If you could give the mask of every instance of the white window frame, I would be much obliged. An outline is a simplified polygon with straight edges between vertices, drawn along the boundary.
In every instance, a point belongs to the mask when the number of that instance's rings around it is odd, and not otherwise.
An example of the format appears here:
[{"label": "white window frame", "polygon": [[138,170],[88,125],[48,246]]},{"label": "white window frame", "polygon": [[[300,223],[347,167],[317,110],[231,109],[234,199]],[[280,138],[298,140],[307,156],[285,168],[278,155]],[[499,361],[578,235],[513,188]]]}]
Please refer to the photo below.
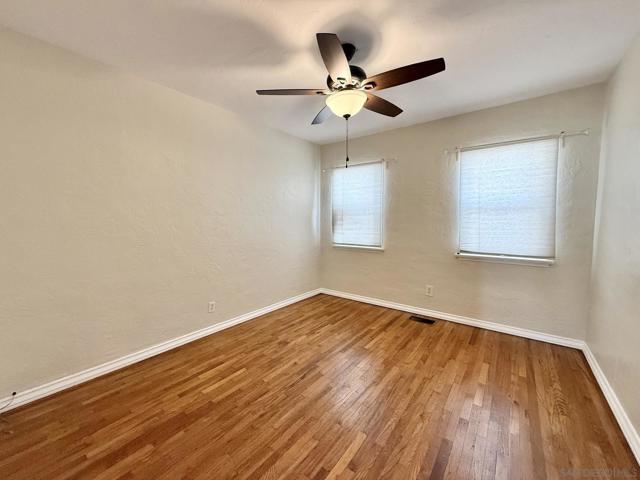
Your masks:
[{"label": "white window frame", "polygon": [[[383,252],[385,249],[386,227],[386,193],[387,187],[386,176],[386,172],[388,165],[385,159],[380,160],[368,161],[353,163],[350,162],[352,167],[361,165],[382,163],[382,185],[381,208],[381,239],[380,246],[361,245],[333,243],[333,232],[333,202],[332,179],[329,179],[329,207],[331,227],[331,237],[332,247],[343,249],[371,251]],[[347,168],[344,166],[337,166],[331,168],[331,175],[335,169]]]},{"label": "white window frame", "polygon": [[[550,267],[556,263],[557,253],[557,225],[558,193],[561,145],[564,141],[564,137],[571,135],[585,134],[588,135],[588,131],[578,133],[550,135],[531,137],[499,142],[459,147],[456,150],[456,159],[458,179],[457,206],[457,231],[458,235],[456,257],[460,259],[474,261],[520,265]],[[556,243],[554,256],[548,258],[528,256],[521,256],[502,254],[479,253],[461,252],[461,188],[462,182],[461,153],[465,151],[497,147],[508,145],[540,141],[550,139],[558,139],[558,147],[556,167],[556,199],[554,221],[555,221]]]}]

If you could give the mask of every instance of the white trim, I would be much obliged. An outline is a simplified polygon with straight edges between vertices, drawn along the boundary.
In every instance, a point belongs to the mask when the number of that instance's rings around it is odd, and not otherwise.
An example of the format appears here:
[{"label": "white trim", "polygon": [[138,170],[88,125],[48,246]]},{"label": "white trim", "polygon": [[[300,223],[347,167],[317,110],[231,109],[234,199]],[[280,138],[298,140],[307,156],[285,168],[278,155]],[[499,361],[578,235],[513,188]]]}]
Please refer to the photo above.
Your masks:
[{"label": "white trim", "polygon": [[507,325],[438,311],[419,307],[412,306],[335,290],[321,288],[320,293],[353,300],[411,313],[434,317],[444,320],[476,327],[522,337],[554,344],[578,349],[582,349],[584,342],[583,340],[575,339]]},{"label": "white trim", "polygon": [[622,405],[599,365],[594,355],[585,341],[502,324],[477,319],[393,302],[330,289],[321,288],[320,293],[394,309],[432,317],[485,329],[545,342],[562,346],[578,349],[582,351],[630,447],[638,462],[640,463],[640,435],[631,422]]},{"label": "white trim", "polygon": [[378,246],[354,245],[356,244],[350,245],[352,244],[332,244],[332,247],[337,248],[352,249],[361,250],[380,251],[384,251],[384,247]]},{"label": "white trim", "polygon": [[556,259],[548,258],[531,257],[521,256],[514,256],[491,254],[472,253],[464,252],[459,252],[455,254],[456,258],[464,260],[475,261],[521,265],[534,266],[539,266],[548,267],[554,265]]},{"label": "white trim", "polygon": [[[12,402],[2,413],[23,405],[45,397],[138,362],[214,333],[253,319],[289,305],[311,297],[320,293],[320,289],[315,289],[250,312],[209,326],[201,329],[155,345],[107,362],[30,389],[17,393]],[[0,399],[0,406],[7,404],[11,400],[11,396]]]},{"label": "white trim", "polygon": [[636,430],[612,387],[608,381],[595,356],[586,342],[582,350],[584,355],[620,427],[638,463],[640,463],[640,433]]},{"label": "white trim", "polygon": [[[284,300],[262,308],[161,343],[91,368],[18,393],[4,412],[85,382],[201,338],[311,297],[321,293],[412,313],[430,316],[453,322],[582,350],[591,369],[637,461],[640,462],[640,436],[629,419],[622,405],[589,347],[584,341],[472,318],[398,303],[325,288],[319,288]],[[10,402],[11,397],[0,398],[0,406]]]}]

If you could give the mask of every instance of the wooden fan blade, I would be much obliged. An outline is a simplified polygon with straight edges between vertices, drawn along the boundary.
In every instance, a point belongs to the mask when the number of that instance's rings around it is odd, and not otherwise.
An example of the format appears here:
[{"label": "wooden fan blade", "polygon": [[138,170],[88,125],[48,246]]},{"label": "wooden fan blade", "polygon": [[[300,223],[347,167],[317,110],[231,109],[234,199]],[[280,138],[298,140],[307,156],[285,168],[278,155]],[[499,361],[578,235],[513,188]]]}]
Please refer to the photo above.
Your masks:
[{"label": "wooden fan blade", "polygon": [[256,90],[257,95],[324,95],[330,92],[325,89],[273,89],[271,90]]},{"label": "wooden fan blade", "polygon": [[407,83],[438,73],[445,70],[445,63],[444,58],[439,58],[405,66],[369,77],[365,80],[364,85],[369,84],[373,84],[372,90],[380,90]]},{"label": "wooden fan blade", "polygon": [[325,106],[316,116],[312,121],[312,125],[320,124],[330,117],[332,113],[329,107]]},{"label": "wooden fan blade", "polygon": [[403,110],[397,106],[390,102],[382,98],[367,92],[367,100],[363,107],[374,112],[388,116],[394,117],[400,114]]},{"label": "wooden fan blade", "polygon": [[316,33],[318,45],[322,58],[331,78],[335,81],[342,78],[347,84],[351,83],[351,75],[348,61],[341,44],[340,40],[336,34],[328,33]]}]

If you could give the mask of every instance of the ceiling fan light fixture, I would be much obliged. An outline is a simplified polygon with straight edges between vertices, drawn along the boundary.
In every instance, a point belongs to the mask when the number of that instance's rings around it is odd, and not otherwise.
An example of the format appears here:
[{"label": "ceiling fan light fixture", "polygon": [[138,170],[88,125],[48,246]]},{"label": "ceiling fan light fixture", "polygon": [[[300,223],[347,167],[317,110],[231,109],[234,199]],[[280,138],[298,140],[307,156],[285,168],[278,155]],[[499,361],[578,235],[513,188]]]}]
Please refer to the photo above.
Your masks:
[{"label": "ceiling fan light fixture", "polygon": [[326,98],[326,104],[334,114],[340,117],[350,117],[356,115],[363,107],[367,99],[367,95],[361,90],[350,89],[348,90],[344,90],[333,93]]},{"label": "ceiling fan light fixture", "polygon": [[342,43],[335,33],[316,33],[316,39],[321,56],[328,73],[326,80],[327,88],[315,89],[272,89],[255,91],[259,95],[327,95],[326,104],[314,118],[311,124],[316,125],[328,119],[332,113],[340,117],[348,118],[358,113],[362,108],[389,117],[395,117],[402,113],[402,109],[381,97],[375,95],[378,91],[412,82],[445,71],[445,58],[438,58],[407,65],[370,76],[360,67],[349,63],[357,49],[353,44]]}]

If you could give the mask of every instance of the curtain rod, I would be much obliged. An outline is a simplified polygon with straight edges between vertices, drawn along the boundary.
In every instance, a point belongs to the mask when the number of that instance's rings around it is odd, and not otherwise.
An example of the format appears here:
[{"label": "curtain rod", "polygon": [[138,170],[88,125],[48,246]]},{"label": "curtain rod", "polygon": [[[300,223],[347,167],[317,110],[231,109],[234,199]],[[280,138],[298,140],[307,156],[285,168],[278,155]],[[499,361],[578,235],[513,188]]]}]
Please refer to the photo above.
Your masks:
[{"label": "curtain rod", "polygon": [[557,134],[553,134],[541,136],[523,138],[514,140],[490,143],[470,146],[456,147],[456,151],[460,152],[493,147],[515,144],[520,143],[558,138],[564,139],[565,137],[585,135],[586,136],[590,135],[589,129],[579,131],[569,132],[563,131]]},{"label": "curtain rod", "polygon": [[[371,164],[380,163],[386,163],[388,159],[382,159],[378,160],[367,161],[356,163],[351,163],[350,161],[350,167],[355,167],[355,166]],[[322,169],[323,174],[326,170],[341,169],[346,167],[343,165],[339,165],[339,166],[335,166],[329,167]]]}]

